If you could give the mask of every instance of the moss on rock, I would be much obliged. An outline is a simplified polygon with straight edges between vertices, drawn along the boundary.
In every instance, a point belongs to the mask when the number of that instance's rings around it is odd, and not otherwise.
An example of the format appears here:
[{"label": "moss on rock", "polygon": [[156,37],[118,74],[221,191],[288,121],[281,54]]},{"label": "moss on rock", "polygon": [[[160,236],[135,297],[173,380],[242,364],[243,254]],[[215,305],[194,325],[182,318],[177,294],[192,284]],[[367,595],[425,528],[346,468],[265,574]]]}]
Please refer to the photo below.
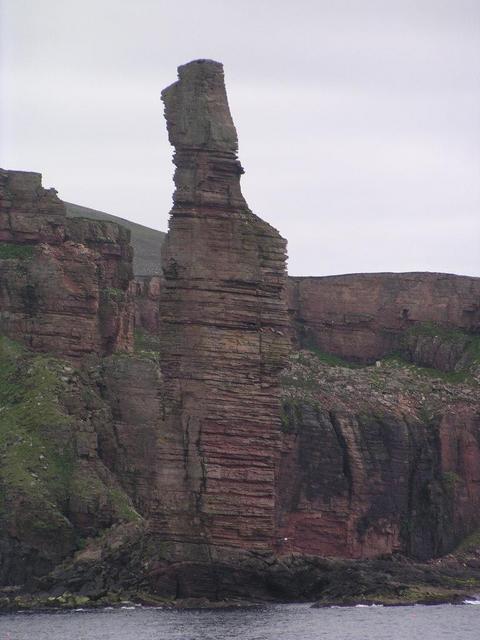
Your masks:
[{"label": "moss on rock", "polygon": [[[109,415],[95,385],[85,372],[81,373],[63,360],[33,353],[4,337],[0,337],[0,583],[25,581],[30,571],[34,575],[42,574],[76,549],[84,536],[96,535],[117,522],[137,521],[141,519],[129,498],[98,456],[94,429],[95,419],[107,420]],[[21,562],[15,562],[16,553],[22,556]]]},{"label": "moss on rock", "polygon": [[72,435],[72,418],[65,413],[58,399],[64,391],[65,384],[62,380],[62,363],[45,356],[32,356],[23,349],[5,338],[0,338],[0,454],[2,461],[0,472],[1,500],[3,508],[2,516],[7,530],[35,546],[39,546],[56,556],[71,549],[73,545],[72,527],[63,513],[68,496],[68,486],[74,458],[74,445]]}]

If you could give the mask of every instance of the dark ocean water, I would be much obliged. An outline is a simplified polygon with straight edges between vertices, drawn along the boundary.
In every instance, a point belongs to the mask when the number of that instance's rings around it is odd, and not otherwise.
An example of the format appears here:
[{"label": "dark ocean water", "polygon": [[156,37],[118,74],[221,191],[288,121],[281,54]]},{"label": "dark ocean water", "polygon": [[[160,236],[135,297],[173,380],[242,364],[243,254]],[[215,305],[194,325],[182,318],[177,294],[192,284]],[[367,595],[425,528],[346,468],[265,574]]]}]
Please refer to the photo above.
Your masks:
[{"label": "dark ocean water", "polygon": [[457,606],[449,605],[388,608],[380,607],[364,607],[313,609],[303,604],[273,605],[251,608],[223,610],[168,610],[143,608],[30,614],[22,613],[0,616],[0,640],[229,640],[233,639],[252,640],[314,640],[327,638],[333,640],[480,640],[480,606],[471,605]]}]

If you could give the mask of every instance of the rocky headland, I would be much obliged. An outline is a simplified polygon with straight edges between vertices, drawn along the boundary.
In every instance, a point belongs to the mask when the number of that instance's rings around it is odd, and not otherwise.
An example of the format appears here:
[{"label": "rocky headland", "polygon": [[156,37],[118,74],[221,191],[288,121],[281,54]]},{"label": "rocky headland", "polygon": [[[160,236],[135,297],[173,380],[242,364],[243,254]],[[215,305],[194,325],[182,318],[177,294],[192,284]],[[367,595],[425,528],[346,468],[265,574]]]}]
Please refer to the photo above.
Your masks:
[{"label": "rocky headland", "polygon": [[259,600],[319,600],[321,604],[361,602],[401,603],[459,601],[480,589],[480,278],[431,273],[363,274],[317,278],[288,278],[286,271],[286,240],[250,210],[241,193],[237,136],[228,105],[221,63],[201,59],[180,67],[178,80],[162,93],[170,142],[175,150],[175,193],[169,228],[161,250],[138,224],[129,229],[60,200],[54,189],[43,189],[39,173],[0,170],[0,601],[2,607],[101,605],[128,599],[149,604],[167,604]]}]

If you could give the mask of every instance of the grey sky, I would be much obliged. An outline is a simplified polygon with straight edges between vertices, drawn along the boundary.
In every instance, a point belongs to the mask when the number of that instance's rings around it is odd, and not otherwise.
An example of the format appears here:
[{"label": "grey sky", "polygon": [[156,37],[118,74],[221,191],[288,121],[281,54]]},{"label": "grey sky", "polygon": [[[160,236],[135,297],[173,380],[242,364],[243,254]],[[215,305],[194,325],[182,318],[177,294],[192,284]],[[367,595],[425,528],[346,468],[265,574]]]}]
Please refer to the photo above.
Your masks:
[{"label": "grey sky", "polygon": [[1,58],[0,167],[42,171],[45,186],[55,186],[63,199],[124,217],[166,231],[171,200],[173,167],[159,98],[161,89],[176,79],[176,66],[198,57],[214,58],[224,63],[229,100],[240,141],[240,159],[246,171],[241,183],[250,208],[273,224],[289,241],[289,272],[294,275],[318,275],[348,272],[426,270],[480,275],[480,3],[476,0],[301,0],[244,0],[235,3],[228,0],[81,0],[0,0]]}]

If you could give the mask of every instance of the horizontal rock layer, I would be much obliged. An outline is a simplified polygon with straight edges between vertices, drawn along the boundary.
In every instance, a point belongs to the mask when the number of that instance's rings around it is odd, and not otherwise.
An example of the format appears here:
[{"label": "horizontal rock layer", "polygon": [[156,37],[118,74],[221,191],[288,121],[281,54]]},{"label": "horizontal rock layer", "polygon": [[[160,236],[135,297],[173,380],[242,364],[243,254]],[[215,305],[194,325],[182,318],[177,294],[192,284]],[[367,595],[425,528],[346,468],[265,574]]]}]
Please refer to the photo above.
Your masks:
[{"label": "horizontal rock layer", "polygon": [[161,363],[165,381],[165,434],[162,477],[163,503],[155,517],[156,530],[169,539],[252,548],[270,548],[274,538],[276,507],[276,480],[280,441],[280,391],[278,374],[283,367],[289,350],[288,319],[284,295],[286,283],[285,256],[286,244],[277,231],[250,212],[241,194],[239,180],[242,169],[236,156],[237,140],[226,97],[221,64],[210,61],[197,61],[179,68],[179,81],[162,93],[170,139],[175,148],[175,196],[163,257],[164,282],[161,289],[160,308]]},{"label": "horizontal rock layer", "polygon": [[[480,525],[480,421],[478,365],[480,279],[440,274],[378,274],[288,279],[285,272],[285,240],[249,210],[241,194],[236,132],[228,108],[221,64],[198,60],[179,69],[179,81],[163,92],[170,139],[175,148],[176,188],[161,276],[132,278],[129,233],[111,222],[66,219],[64,206],[52,190],[43,190],[39,173],[0,172],[0,331],[36,351],[64,355],[69,361],[52,360],[4,342],[0,418],[0,500],[0,582],[29,581],[77,552],[72,566],[63,566],[44,583],[97,595],[118,585],[174,596],[258,593],[272,597],[300,597],[320,592],[329,580],[321,556],[361,559],[397,552],[425,560],[447,552]],[[408,361],[446,372],[424,370],[394,359],[361,369],[327,365],[322,351],[365,364],[396,351]],[[291,343],[313,349],[289,357]],[[135,300],[136,348],[142,354],[132,355]],[[103,535],[85,543],[83,537]]]},{"label": "horizontal rock layer", "polygon": [[25,344],[35,350],[76,357],[91,353],[103,355],[119,350],[132,350],[134,308],[129,286],[132,275],[132,252],[129,242],[129,232],[113,223],[66,218],[64,204],[57,198],[55,190],[41,188],[41,174],[1,170],[0,175],[0,332]]},{"label": "horizontal rock layer", "polygon": [[478,372],[465,374],[465,381],[445,381],[439,373],[426,375],[423,369],[399,362],[383,362],[381,366],[352,369],[324,364],[314,353],[302,352],[293,357],[290,368],[284,375],[284,430],[281,472],[278,489],[281,500],[281,524],[278,537],[281,551],[338,557],[365,558],[400,552],[423,560],[450,552],[466,535],[480,526],[480,380]]},{"label": "horizontal rock layer", "polygon": [[[371,362],[402,347],[401,336],[416,324],[429,322],[449,329],[458,329],[475,333],[480,333],[480,278],[433,273],[380,273],[376,274],[358,274],[310,278],[289,278],[289,306],[298,343],[305,346],[313,346],[346,359],[362,362]],[[435,359],[434,345],[429,348],[431,365],[448,368],[448,353]]]}]

